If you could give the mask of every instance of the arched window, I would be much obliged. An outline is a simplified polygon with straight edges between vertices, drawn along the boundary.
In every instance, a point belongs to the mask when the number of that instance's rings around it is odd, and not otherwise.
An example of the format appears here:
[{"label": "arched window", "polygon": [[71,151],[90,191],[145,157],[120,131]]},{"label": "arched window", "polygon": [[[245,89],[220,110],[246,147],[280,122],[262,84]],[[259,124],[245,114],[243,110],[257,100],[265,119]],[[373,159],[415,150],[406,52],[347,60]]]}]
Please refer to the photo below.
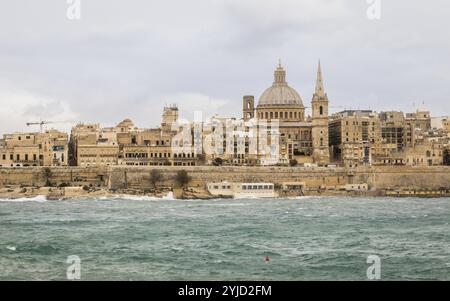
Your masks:
[{"label": "arched window", "polygon": [[321,106],[320,105],[319,110],[320,115],[323,115],[323,106]]}]

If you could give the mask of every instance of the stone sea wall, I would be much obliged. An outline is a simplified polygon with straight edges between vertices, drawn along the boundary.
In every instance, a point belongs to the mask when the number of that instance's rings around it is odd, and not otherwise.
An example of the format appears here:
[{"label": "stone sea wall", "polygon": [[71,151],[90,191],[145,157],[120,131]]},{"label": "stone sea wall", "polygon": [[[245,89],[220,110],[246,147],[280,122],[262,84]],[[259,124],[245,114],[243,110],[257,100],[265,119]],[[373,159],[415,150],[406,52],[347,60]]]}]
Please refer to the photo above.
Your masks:
[{"label": "stone sea wall", "polygon": [[91,186],[102,187],[107,185],[109,178],[110,172],[108,168],[94,167],[89,168],[83,167],[16,167],[12,168],[0,168],[0,187],[4,187],[10,185],[33,186],[45,187],[48,181],[53,186],[64,184],[72,186],[82,186],[86,185]]},{"label": "stone sea wall", "polygon": [[304,182],[307,188],[312,190],[321,187],[336,187],[347,184],[368,183],[370,188],[381,190],[404,189],[450,189],[450,167],[371,167],[354,169],[334,168],[336,169],[320,168],[278,167],[205,167],[174,167],[170,166],[152,167],[127,167],[115,166],[113,167],[54,167],[48,168],[42,167],[20,168],[0,168],[0,187],[19,185],[26,186],[45,186],[48,181],[54,186],[58,185],[100,187],[108,188],[113,190],[126,188],[145,189],[152,187],[150,180],[150,170],[155,169],[160,169],[163,175],[163,180],[157,185],[173,187],[177,185],[174,180],[176,173],[180,170],[186,170],[191,178],[190,187],[204,187],[205,183],[213,181],[246,182],[267,182],[280,184],[284,182]]}]

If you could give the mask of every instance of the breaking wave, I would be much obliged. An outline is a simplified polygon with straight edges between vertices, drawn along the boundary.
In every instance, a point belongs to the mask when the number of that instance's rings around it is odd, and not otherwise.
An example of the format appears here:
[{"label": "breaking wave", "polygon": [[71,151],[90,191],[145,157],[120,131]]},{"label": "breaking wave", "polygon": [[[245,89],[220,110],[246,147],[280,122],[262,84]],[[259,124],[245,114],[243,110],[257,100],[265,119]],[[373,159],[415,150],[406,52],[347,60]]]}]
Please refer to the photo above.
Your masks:
[{"label": "breaking wave", "polygon": [[148,196],[128,195],[116,195],[112,197],[108,196],[105,196],[99,198],[102,200],[109,200],[113,199],[122,200],[144,201],[152,201],[171,200],[176,200],[176,199],[171,191],[168,194],[162,197]]},{"label": "breaking wave", "polygon": [[7,198],[1,198],[0,201],[5,202],[46,202],[47,200],[46,196],[42,195],[38,195],[40,196],[31,197],[15,198],[5,199]]}]

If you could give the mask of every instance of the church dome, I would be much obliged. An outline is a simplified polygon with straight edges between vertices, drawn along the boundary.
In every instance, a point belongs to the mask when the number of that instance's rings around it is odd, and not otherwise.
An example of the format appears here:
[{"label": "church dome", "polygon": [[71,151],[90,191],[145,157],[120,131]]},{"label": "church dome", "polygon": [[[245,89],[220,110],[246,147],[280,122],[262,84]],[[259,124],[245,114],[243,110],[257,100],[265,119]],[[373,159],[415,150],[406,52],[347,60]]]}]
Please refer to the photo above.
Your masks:
[{"label": "church dome", "polygon": [[280,63],[274,74],[275,79],[271,87],[265,90],[261,96],[258,105],[261,106],[297,106],[304,107],[300,96],[297,91],[289,86],[286,81],[286,73]]},{"label": "church dome", "polygon": [[132,120],[128,118],[125,119],[118,124],[117,127],[128,127],[130,128],[134,127],[134,124]]}]

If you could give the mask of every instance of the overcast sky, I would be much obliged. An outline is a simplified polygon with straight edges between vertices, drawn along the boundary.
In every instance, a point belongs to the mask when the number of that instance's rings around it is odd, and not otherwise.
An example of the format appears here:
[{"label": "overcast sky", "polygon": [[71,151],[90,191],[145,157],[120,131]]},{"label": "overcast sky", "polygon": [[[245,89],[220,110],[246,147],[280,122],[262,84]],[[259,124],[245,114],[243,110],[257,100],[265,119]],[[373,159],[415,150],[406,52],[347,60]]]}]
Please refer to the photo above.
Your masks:
[{"label": "overcast sky", "polygon": [[[165,104],[178,103],[181,115],[191,119],[195,110],[202,110],[207,117],[213,114],[241,117],[242,95],[251,94],[258,98],[273,81],[273,72],[280,57],[286,70],[288,83],[300,93],[305,106],[309,106],[314,87],[317,62],[321,58],[325,85],[330,101],[331,111],[346,109],[400,110],[411,111],[414,103],[424,104],[435,116],[450,115],[450,40],[447,33],[450,23],[450,2],[442,0],[425,1],[415,0],[381,0],[381,19],[371,21],[367,15],[368,4],[366,0],[145,0],[81,0],[81,20],[68,20],[66,0],[0,0],[0,134],[28,129],[25,122],[39,119],[66,122],[99,122],[108,127],[129,116],[139,128],[159,125],[161,112]],[[60,123],[53,127],[67,129],[71,123]]]}]

